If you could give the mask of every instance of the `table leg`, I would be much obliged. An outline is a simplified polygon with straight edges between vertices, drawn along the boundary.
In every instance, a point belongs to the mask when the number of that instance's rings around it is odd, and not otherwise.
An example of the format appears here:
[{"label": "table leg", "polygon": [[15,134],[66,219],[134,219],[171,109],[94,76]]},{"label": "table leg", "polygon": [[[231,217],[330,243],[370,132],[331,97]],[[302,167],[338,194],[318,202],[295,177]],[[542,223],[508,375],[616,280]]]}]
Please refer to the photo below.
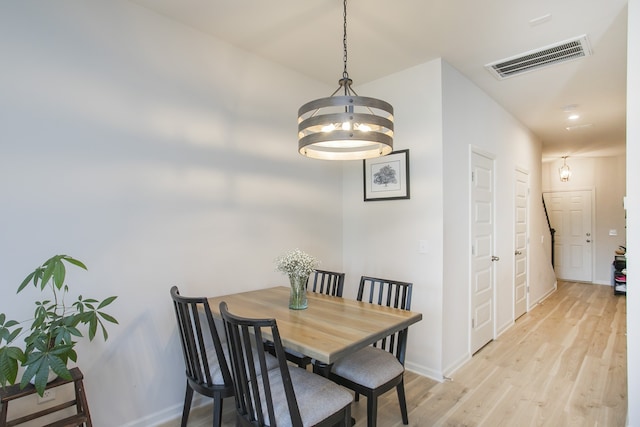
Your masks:
[{"label": "table leg", "polygon": [[326,378],[328,378],[330,373],[332,364],[328,364],[314,360],[313,363],[313,372]]}]

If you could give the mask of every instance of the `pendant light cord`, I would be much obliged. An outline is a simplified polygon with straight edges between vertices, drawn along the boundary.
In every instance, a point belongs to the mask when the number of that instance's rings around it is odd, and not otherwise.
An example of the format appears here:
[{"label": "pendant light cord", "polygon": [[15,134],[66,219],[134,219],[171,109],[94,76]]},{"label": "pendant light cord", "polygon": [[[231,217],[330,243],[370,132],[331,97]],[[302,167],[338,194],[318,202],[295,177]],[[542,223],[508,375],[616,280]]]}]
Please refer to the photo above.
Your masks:
[{"label": "pendant light cord", "polygon": [[344,65],[343,76],[344,80],[349,78],[347,68],[347,61],[348,57],[347,50],[347,0],[344,0],[343,3],[343,61]]}]

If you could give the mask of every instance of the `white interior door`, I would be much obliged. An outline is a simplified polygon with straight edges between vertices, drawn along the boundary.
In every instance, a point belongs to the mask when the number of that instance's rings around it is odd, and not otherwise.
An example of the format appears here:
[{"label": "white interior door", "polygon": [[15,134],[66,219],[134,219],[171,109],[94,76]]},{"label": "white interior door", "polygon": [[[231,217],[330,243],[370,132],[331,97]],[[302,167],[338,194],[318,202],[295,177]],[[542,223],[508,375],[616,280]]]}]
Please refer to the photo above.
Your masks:
[{"label": "white interior door", "polygon": [[545,203],[547,207],[552,228],[556,229],[555,236],[555,268],[556,276],[560,279],[574,281],[592,282],[592,246],[593,242],[592,227],[592,193],[589,189],[584,191],[573,191],[545,193]]},{"label": "white interior door", "polygon": [[495,228],[494,219],[494,160],[478,153],[472,153],[472,159],[471,166],[472,170],[471,211],[471,239],[472,245],[471,268],[471,320],[470,349],[472,354],[494,338],[494,312],[494,264],[497,259],[494,255]]},{"label": "white interior door", "polygon": [[514,269],[514,320],[521,316],[527,311],[528,305],[528,205],[529,193],[528,174],[520,170],[516,170],[515,181],[515,216]]}]

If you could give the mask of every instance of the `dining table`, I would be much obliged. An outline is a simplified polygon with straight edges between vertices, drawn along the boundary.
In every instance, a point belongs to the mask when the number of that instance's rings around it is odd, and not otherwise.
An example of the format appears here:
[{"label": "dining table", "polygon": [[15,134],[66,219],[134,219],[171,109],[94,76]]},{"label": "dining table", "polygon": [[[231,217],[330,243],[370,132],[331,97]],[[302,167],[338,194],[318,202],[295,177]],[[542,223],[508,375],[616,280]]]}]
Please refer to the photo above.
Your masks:
[{"label": "dining table", "polygon": [[[331,365],[341,358],[378,341],[391,334],[405,329],[422,319],[422,313],[318,293],[308,292],[308,308],[301,310],[289,309],[289,287],[277,286],[268,288],[212,297],[208,299],[212,314],[217,318],[221,318],[219,307],[221,302],[226,302],[230,313],[239,316],[249,318],[275,319],[283,346],[308,356],[325,365]],[[265,334],[266,339],[273,338]]]}]

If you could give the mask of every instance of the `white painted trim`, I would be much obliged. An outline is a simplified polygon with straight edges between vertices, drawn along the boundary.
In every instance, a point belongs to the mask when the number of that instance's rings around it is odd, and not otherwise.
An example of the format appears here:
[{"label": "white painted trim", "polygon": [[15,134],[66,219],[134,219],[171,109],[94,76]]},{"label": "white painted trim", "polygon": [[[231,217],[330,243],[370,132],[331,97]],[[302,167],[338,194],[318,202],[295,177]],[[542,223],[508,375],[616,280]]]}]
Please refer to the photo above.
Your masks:
[{"label": "white painted trim", "polygon": [[442,376],[444,379],[449,378],[459,369],[472,359],[471,354],[467,353],[460,358],[449,365],[443,369],[443,374]]},{"label": "white painted trim", "polygon": [[432,369],[430,369],[422,365],[417,364],[409,362],[405,362],[405,369],[407,370],[423,376],[439,382],[443,382],[444,378],[442,373]]},{"label": "white painted trim", "polygon": [[532,308],[536,305],[541,303],[547,298],[555,292],[557,291],[557,281],[555,281],[554,284],[553,288],[543,295],[536,301],[532,302]]}]

